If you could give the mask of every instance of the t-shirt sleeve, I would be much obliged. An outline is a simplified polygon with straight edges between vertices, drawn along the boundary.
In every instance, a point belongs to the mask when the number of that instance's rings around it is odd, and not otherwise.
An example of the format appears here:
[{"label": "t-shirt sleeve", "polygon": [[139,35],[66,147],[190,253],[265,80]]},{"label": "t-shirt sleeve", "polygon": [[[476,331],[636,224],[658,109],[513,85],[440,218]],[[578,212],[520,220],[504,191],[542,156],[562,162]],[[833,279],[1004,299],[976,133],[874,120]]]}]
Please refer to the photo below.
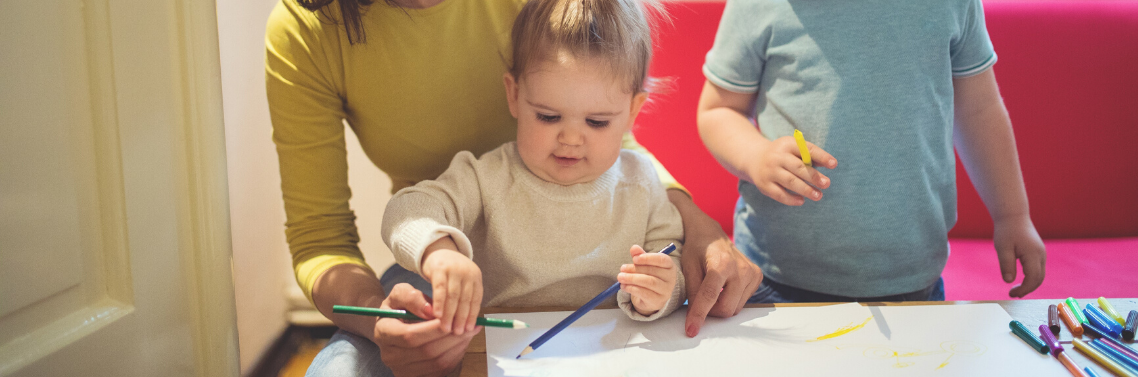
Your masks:
[{"label": "t-shirt sleeve", "polygon": [[756,17],[761,13],[756,0],[727,0],[712,49],[706,54],[703,72],[708,81],[725,90],[740,93],[757,93],[765,61],[761,58],[765,46]]},{"label": "t-shirt sleeve", "polygon": [[965,77],[974,75],[985,71],[996,63],[997,57],[986,29],[983,6],[980,0],[968,0],[958,20],[960,33],[952,42],[950,50],[953,77]]},{"label": "t-shirt sleeve", "polygon": [[285,232],[297,281],[307,297],[311,300],[311,290],[317,278],[331,267],[345,263],[358,265],[369,270],[358,247],[359,236],[355,224],[355,216],[349,205],[350,192],[348,184],[343,101],[340,92],[341,77],[336,74],[340,60],[339,49],[341,29],[324,27],[314,12],[301,8],[293,1],[280,1],[270,15],[266,29],[266,44],[265,79],[272,126],[272,137],[278,152],[283,196],[287,220]]}]

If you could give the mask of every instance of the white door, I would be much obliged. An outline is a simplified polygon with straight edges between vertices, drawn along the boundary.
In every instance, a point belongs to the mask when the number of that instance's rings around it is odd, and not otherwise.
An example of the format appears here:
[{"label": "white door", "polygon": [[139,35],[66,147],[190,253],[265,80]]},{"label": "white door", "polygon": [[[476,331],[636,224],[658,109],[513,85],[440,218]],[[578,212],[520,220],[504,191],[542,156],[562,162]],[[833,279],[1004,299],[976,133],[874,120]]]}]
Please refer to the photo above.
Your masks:
[{"label": "white door", "polygon": [[237,376],[237,342],[233,299],[216,25],[213,1],[174,0],[4,0],[0,20],[0,376]]}]

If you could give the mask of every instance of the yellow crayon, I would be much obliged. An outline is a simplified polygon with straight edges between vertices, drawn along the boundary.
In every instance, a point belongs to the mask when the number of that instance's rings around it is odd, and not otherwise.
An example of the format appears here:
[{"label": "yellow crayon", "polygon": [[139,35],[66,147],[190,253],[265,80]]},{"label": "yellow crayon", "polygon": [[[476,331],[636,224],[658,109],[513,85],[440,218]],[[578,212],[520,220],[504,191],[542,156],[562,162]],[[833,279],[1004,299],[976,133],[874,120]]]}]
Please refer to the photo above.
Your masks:
[{"label": "yellow crayon", "polygon": [[805,140],[803,135],[797,128],[794,132],[794,136],[800,151],[802,160],[804,164],[808,166],[812,166],[811,157]]},{"label": "yellow crayon", "polygon": [[1121,325],[1125,326],[1126,323],[1125,320],[1113,307],[1104,297],[1099,297],[1098,300],[1099,305],[1103,312],[1113,319]]}]

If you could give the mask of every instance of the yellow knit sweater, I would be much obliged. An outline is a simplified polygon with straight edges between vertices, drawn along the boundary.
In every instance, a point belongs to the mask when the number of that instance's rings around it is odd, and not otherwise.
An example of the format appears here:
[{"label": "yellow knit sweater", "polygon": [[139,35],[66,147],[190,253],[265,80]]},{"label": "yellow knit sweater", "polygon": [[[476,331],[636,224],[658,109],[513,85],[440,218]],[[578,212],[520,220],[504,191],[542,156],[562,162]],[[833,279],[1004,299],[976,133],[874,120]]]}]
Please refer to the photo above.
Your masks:
[{"label": "yellow knit sweater", "polygon": [[[447,0],[428,9],[399,9],[377,1],[363,12],[362,22],[367,36],[366,43],[349,44],[343,26],[338,24],[338,5],[332,4],[320,12],[309,11],[292,0],[281,0],[269,18],[266,34],[266,83],[273,128],[273,138],[278,150],[286,215],[286,234],[298,283],[309,298],[317,277],[331,267],[346,262],[368,268],[357,245],[359,238],[349,200],[344,120],[355,133],[369,159],[393,180],[393,192],[440,175],[457,152],[467,150],[478,156],[516,138],[516,122],[508,112],[502,78],[510,51],[510,28],[523,3],[519,0]],[[662,182],[669,187],[680,187],[653,157]],[[628,135],[624,147],[647,152]]]}]

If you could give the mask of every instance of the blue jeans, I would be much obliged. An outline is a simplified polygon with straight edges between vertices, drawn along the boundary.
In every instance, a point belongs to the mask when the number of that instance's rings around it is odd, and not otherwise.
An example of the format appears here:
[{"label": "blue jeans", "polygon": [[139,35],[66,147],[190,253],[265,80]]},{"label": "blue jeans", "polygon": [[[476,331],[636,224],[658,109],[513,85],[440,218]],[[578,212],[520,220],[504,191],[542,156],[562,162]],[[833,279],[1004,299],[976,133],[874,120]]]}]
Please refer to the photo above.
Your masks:
[{"label": "blue jeans", "polygon": [[[385,377],[393,376],[393,372],[382,362],[379,348],[367,338],[361,337],[343,330],[338,330],[333,336],[328,343],[317,355],[307,371],[306,376],[313,377],[381,376]],[[386,293],[390,293],[390,289],[398,283],[408,283],[428,296],[432,294],[431,285],[418,275],[395,264],[386,270],[379,279]]]},{"label": "blue jeans", "polygon": [[769,279],[764,279],[760,286],[750,298],[747,303],[779,303],[802,302],[881,302],[904,301],[945,301],[945,294],[944,281],[941,277],[936,283],[924,289],[908,293],[895,295],[875,297],[865,297],[861,298],[831,295],[807,290],[782,284]]}]

